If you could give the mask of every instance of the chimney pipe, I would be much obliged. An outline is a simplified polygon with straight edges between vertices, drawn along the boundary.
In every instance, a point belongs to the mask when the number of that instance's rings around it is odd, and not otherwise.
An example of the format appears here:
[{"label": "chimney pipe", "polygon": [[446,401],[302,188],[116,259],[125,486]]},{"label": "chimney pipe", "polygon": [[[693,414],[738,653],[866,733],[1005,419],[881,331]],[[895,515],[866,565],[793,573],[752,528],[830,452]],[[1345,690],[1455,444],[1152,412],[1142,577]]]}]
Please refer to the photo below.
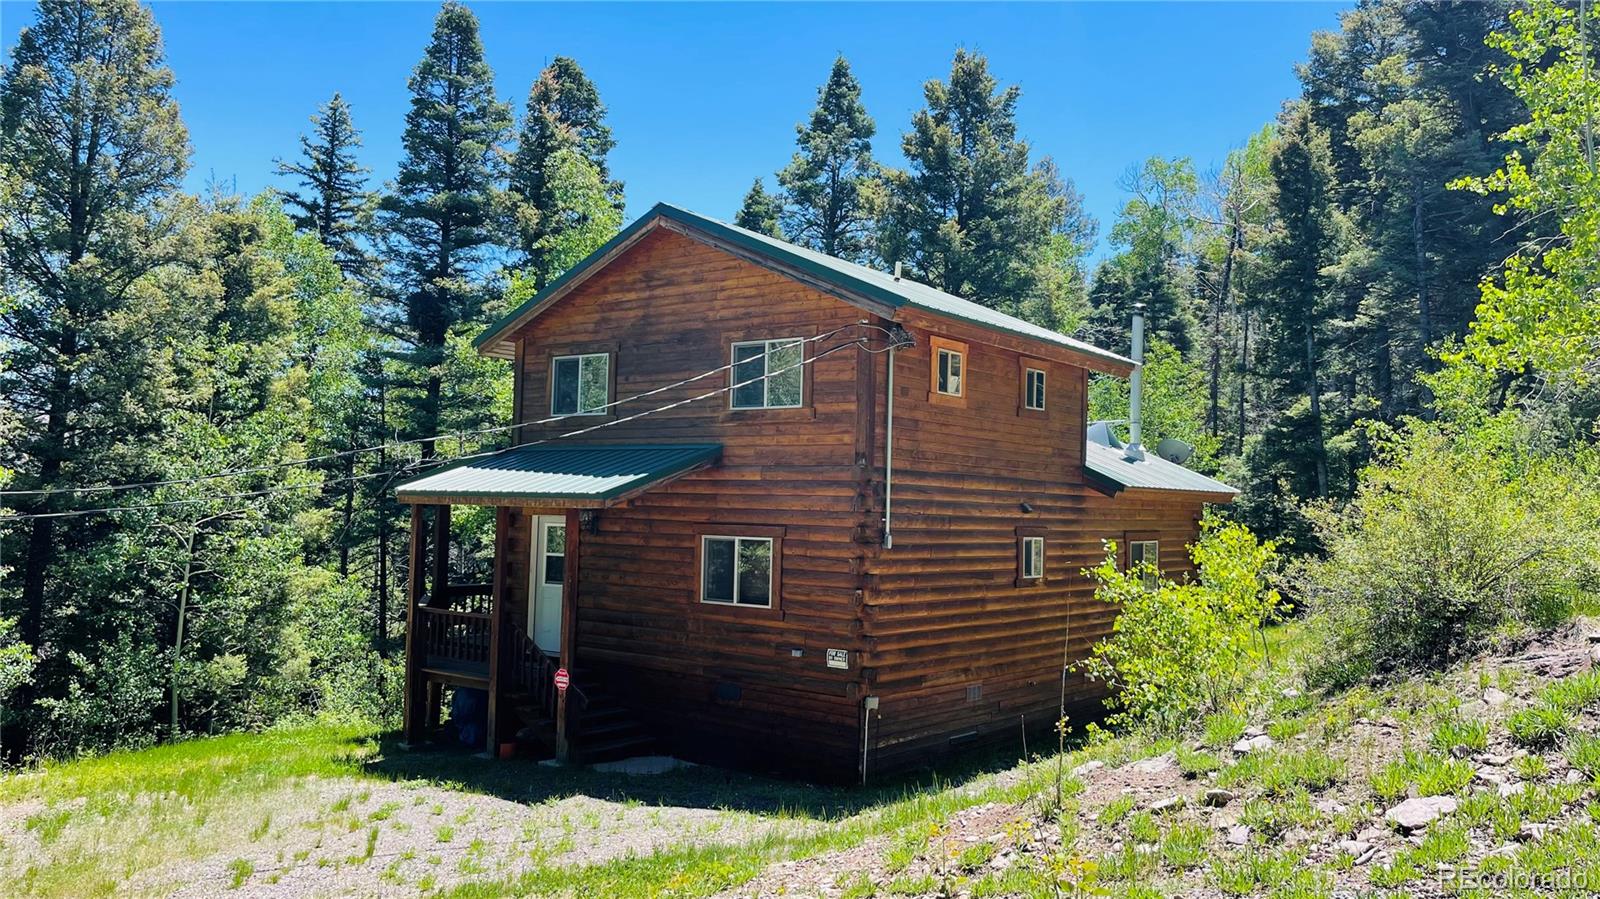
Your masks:
[{"label": "chimney pipe", "polygon": [[894,267],[894,273],[893,277],[895,281],[899,282],[902,278],[902,274],[903,262],[897,261]]},{"label": "chimney pipe", "polygon": [[1143,460],[1144,454],[1141,439],[1142,370],[1144,346],[1144,316],[1145,304],[1135,302],[1132,320],[1132,344],[1131,357],[1135,365],[1130,377],[1129,422],[1129,441],[1125,449],[1125,458],[1132,460]]}]

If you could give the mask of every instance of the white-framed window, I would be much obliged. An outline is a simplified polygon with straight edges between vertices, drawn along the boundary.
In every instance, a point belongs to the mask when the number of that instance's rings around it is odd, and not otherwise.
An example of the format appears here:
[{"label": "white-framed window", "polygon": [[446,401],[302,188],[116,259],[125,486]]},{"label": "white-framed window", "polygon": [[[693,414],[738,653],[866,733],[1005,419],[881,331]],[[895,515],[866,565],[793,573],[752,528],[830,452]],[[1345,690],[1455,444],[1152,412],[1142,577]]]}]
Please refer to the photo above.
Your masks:
[{"label": "white-framed window", "polygon": [[1029,367],[1025,371],[1024,398],[1024,405],[1026,409],[1038,411],[1046,410],[1046,371]]},{"label": "white-framed window", "polygon": [[1146,584],[1154,586],[1160,572],[1160,545],[1158,540],[1135,540],[1128,543],[1128,561],[1130,570],[1137,570],[1143,565],[1148,565],[1145,575]]},{"label": "white-framed window", "polygon": [[774,539],[766,537],[753,537],[706,535],[701,537],[701,602],[706,603],[771,608],[773,604],[773,571]]},{"label": "white-framed window", "polygon": [[802,406],[804,377],[803,356],[804,340],[799,338],[735,342],[732,346],[732,357],[730,405],[733,409],[796,408]]},{"label": "white-framed window", "polygon": [[1038,579],[1044,577],[1044,536],[1024,536],[1021,541],[1021,578],[1026,579]]},{"label": "white-framed window", "polygon": [[937,348],[936,392],[948,396],[964,396],[964,354],[959,350],[947,347]]},{"label": "white-framed window", "polygon": [[551,414],[561,416],[605,414],[611,401],[610,393],[611,389],[610,354],[606,353],[586,354],[554,357],[552,361],[551,384]]}]

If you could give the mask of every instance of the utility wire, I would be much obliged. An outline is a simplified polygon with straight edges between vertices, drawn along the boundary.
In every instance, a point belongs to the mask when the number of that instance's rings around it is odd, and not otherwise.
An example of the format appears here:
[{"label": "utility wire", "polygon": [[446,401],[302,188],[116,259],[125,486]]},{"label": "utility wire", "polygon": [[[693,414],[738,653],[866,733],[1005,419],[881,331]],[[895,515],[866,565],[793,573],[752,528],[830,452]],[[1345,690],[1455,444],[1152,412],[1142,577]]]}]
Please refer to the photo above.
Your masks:
[{"label": "utility wire", "polygon": [[[469,454],[416,460],[393,470],[380,470],[357,475],[263,488],[259,490],[139,504],[54,512],[0,514],[0,523],[45,518],[71,518],[128,511],[137,511],[207,503],[221,500],[252,498],[397,475],[411,471],[425,472],[445,465],[496,454],[508,448],[499,448]],[[900,341],[876,350],[866,345],[867,336],[833,346],[786,367],[684,399],[619,418],[519,445],[515,448],[535,446],[589,433],[704,400],[802,367],[841,350],[856,347],[875,355],[908,345]],[[547,419],[460,433],[461,438],[470,434],[502,432],[530,425],[553,422],[570,416],[558,416]],[[721,367],[674,384],[606,405],[609,407],[701,379],[716,372],[728,369],[731,365]],[[152,486],[170,486],[208,480],[225,475],[210,475],[193,479],[157,483]],[[760,357],[753,356],[734,364],[746,363]],[[255,473],[255,469],[241,469],[238,473]],[[259,470],[266,471],[282,466],[264,466]],[[444,435],[440,440],[458,435]],[[829,333],[836,334],[844,327]]]},{"label": "utility wire", "polygon": [[[572,416],[568,415],[554,415],[542,419],[465,431],[460,431],[404,440],[345,450],[294,460],[240,468],[189,477],[94,486],[41,488],[18,490],[0,490],[0,497],[44,497],[68,494],[80,495],[175,486],[273,471],[281,468],[305,466],[367,453],[397,449],[412,445],[515,431],[527,427],[549,424]],[[764,349],[762,353],[705,371],[685,379],[637,394],[615,400],[585,414],[603,413],[613,408],[687,385],[768,356],[773,351]],[[816,336],[782,342],[786,346],[798,343],[802,346],[829,338],[853,327],[872,328],[886,335],[890,334],[889,329],[863,321],[840,327]]]}]

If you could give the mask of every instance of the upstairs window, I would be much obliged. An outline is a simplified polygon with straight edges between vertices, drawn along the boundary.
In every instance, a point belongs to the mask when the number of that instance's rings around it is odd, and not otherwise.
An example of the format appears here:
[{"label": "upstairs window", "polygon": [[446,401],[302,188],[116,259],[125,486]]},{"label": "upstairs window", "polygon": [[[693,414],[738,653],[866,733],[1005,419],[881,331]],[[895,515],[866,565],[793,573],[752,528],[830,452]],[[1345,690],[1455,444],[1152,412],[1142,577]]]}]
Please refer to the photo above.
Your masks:
[{"label": "upstairs window", "polygon": [[602,415],[606,413],[611,400],[611,376],[610,355],[606,353],[554,357],[552,361],[551,384],[551,414],[559,416],[588,415]]},{"label": "upstairs window", "polygon": [[1046,372],[1040,369],[1032,368],[1026,368],[1024,374],[1024,409],[1043,412],[1046,408]]},{"label": "upstairs window", "polygon": [[804,340],[797,338],[739,342],[732,346],[731,391],[730,403],[732,409],[797,408],[802,405],[804,376],[803,354]]},{"label": "upstairs window", "polygon": [[965,405],[967,373],[967,344],[939,337],[931,337],[930,399],[935,402],[960,405]]},{"label": "upstairs window", "polygon": [[1044,567],[1044,537],[1023,537],[1021,541],[1021,577],[1028,580],[1037,579],[1043,577]]}]

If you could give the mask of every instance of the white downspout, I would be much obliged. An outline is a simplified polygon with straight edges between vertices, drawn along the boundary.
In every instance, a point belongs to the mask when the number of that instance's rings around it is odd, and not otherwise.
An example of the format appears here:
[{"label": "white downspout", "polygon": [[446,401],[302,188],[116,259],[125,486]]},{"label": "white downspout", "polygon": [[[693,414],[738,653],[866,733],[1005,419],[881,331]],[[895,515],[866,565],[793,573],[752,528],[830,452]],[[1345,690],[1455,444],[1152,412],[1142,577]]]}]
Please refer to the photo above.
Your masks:
[{"label": "white downspout", "polygon": [[1144,303],[1135,303],[1132,321],[1132,343],[1131,358],[1135,364],[1130,376],[1129,420],[1129,442],[1125,449],[1125,457],[1131,460],[1143,460],[1144,450],[1141,443],[1142,368],[1144,344]]},{"label": "white downspout", "polygon": [[892,484],[893,462],[894,410],[895,391],[894,386],[896,350],[892,343],[887,353],[888,363],[886,415],[885,477],[885,497],[882,546],[887,549],[893,547],[892,524]]}]

